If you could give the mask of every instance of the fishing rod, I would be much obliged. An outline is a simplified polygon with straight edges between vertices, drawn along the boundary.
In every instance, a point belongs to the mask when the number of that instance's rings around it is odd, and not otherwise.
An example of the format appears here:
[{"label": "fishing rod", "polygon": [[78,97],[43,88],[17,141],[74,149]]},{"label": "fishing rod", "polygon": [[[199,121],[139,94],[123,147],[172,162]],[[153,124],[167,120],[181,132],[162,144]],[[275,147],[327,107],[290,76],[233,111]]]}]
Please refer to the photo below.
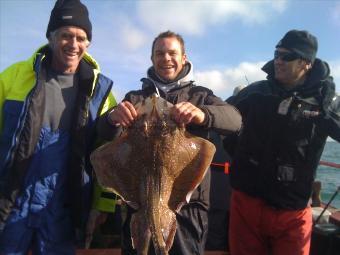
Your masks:
[{"label": "fishing rod", "polygon": [[331,203],[337,195],[338,194],[340,190],[340,186],[338,186],[338,187],[327,204],[326,205],[321,213],[313,224],[313,227],[318,223],[320,219]]}]

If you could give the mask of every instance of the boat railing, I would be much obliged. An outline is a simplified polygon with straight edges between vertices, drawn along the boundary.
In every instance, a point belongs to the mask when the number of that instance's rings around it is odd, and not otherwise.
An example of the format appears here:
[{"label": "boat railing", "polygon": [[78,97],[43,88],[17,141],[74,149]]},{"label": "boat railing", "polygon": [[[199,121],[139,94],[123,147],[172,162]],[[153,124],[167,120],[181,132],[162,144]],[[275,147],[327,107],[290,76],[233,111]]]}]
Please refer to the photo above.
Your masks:
[{"label": "boat railing", "polygon": [[319,162],[319,166],[320,165],[331,167],[340,169],[340,164],[338,163],[331,162],[327,161],[320,160]]}]

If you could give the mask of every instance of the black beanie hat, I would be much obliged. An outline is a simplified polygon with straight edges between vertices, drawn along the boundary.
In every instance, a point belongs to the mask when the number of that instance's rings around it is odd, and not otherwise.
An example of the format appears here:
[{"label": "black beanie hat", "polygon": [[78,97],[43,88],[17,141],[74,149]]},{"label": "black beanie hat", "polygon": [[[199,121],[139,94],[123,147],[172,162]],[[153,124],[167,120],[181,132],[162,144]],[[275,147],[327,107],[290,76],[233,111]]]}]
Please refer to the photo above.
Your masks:
[{"label": "black beanie hat", "polygon": [[318,46],[317,38],[313,35],[311,34],[307,31],[301,30],[302,31],[296,30],[289,30],[284,36],[278,43],[275,48],[281,47],[289,50],[296,53],[304,59],[311,61],[313,63],[315,59]]},{"label": "black beanie hat", "polygon": [[46,37],[49,37],[50,33],[61,27],[66,26],[74,26],[78,27],[82,29],[86,32],[88,41],[91,41],[92,37],[92,26],[90,21],[88,12],[87,7],[78,0],[57,0],[54,7],[51,12],[49,23],[47,28]]}]

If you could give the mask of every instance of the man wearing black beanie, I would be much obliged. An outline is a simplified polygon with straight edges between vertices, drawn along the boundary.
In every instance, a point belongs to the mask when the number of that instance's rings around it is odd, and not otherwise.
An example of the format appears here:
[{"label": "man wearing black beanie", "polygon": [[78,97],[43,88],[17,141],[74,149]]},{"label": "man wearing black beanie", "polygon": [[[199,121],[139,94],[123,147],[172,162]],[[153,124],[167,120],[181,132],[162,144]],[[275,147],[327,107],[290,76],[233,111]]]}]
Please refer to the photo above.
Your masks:
[{"label": "man wearing black beanie", "polygon": [[78,0],[58,0],[55,5],[51,13],[50,20],[47,29],[46,33],[46,37],[49,39],[50,33],[61,27],[66,26],[73,26],[78,27],[82,29],[86,32],[88,41],[91,41],[92,37],[92,25],[89,19],[89,14],[87,9],[85,5]]},{"label": "man wearing black beanie", "polygon": [[235,96],[230,97],[227,101],[237,107],[241,112],[244,126],[238,137],[227,137],[224,141],[225,148],[233,157],[230,173],[231,183],[233,190],[231,201],[230,222],[230,248],[231,254],[240,255],[260,255],[264,254],[283,255],[309,255],[312,226],[312,214],[309,202],[318,164],[328,135],[340,143],[340,98],[335,93],[335,85],[331,76],[328,64],[316,57],[318,45],[316,37],[307,31],[301,30],[292,30],[287,32],[277,44],[274,53],[274,59],[265,64],[262,70],[268,74],[266,80],[253,83],[242,90]]},{"label": "man wearing black beanie", "polygon": [[[75,254],[75,248],[84,245],[88,215],[92,204],[97,210],[113,212],[115,200],[108,199],[108,194],[94,183],[89,155],[99,142],[109,138],[111,128],[105,113],[117,103],[111,93],[112,81],[100,73],[98,64],[87,52],[92,36],[92,28],[87,8],[78,0],[57,0],[51,14],[46,34],[49,43],[39,48],[29,59],[10,66],[0,74],[0,156],[0,254],[26,254],[31,250],[32,254],[67,255]],[[94,190],[97,200],[92,202],[91,194]],[[105,198],[100,197],[105,192]]]}]

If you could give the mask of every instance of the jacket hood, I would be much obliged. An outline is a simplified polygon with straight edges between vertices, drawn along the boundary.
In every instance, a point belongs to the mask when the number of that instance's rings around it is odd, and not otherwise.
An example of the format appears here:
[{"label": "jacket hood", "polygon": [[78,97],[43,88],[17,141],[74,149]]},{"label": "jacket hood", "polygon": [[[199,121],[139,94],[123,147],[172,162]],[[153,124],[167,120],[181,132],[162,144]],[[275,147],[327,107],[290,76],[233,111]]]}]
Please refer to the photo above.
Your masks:
[{"label": "jacket hood", "polygon": [[[96,76],[100,73],[100,69],[99,65],[96,61],[91,55],[86,52],[83,57],[79,63],[78,72],[80,79],[84,81],[90,80],[92,81],[90,85],[88,86],[81,86],[81,89],[86,91],[87,95],[92,95],[94,91],[95,87],[95,83],[94,81]],[[41,62],[41,61],[42,60],[47,59],[43,62],[48,65],[50,64],[52,53],[48,45],[49,44],[46,44],[38,49],[32,56],[29,60],[28,60],[31,66],[33,71],[36,71],[36,64]],[[41,59],[37,62],[35,62],[39,59]]]},{"label": "jacket hood", "polygon": [[[318,82],[316,81],[324,80],[329,77],[330,73],[330,69],[328,63],[317,58],[314,63],[313,66],[308,75],[308,81],[311,82],[309,81]],[[263,71],[268,74],[267,78],[270,79],[275,79],[274,76],[275,72],[274,65],[274,60],[270,60],[272,61],[267,62],[262,68]]]},{"label": "jacket hood", "polygon": [[150,67],[147,72],[147,78],[142,78],[141,80],[143,83],[143,89],[150,86],[151,85],[155,86],[156,88],[166,92],[179,87],[185,86],[193,82],[193,64],[189,61],[187,61],[184,66],[183,69],[175,81],[167,82],[161,79],[155,72],[155,70],[153,66]]},{"label": "jacket hood", "polygon": [[[323,84],[322,81],[328,80],[332,82],[332,78],[330,75],[330,69],[328,63],[320,59],[316,58],[311,70],[310,71],[304,84],[293,89],[292,91],[294,91],[301,90],[299,91],[308,90],[312,90],[320,88]],[[267,79],[270,80],[275,80],[274,60],[272,60],[268,62],[262,67],[262,69],[266,74],[267,72]]]}]

